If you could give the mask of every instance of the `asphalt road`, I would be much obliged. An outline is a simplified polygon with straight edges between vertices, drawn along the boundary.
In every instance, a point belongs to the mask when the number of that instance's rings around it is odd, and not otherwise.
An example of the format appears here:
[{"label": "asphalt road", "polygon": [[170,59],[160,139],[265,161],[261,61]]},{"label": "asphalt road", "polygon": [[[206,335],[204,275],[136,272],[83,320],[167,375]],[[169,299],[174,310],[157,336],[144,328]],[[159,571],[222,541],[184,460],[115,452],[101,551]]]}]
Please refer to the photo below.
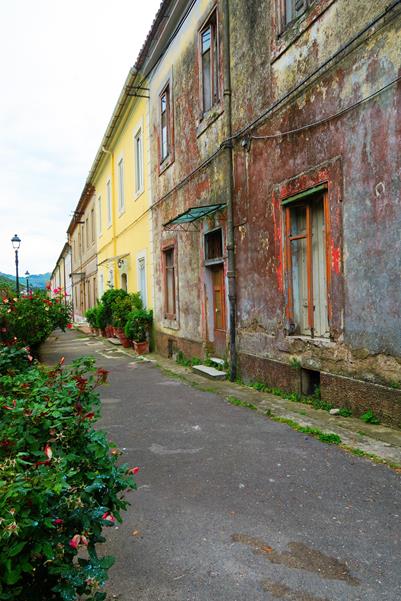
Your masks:
[{"label": "asphalt road", "polygon": [[107,343],[81,338],[76,333],[68,332],[44,346],[42,358],[49,363],[64,355],[67,361],[82,355],[95,355],[98,365],[110,370],[109,385],[101,389],[103,416],[101,424],[124,452],[124,462],[142,467],[138,478],[138,491],[132,493],[131,504],[122,526],[107,529],[107,552],[117,557],[108,586],[110,598],[122,601],[267,601],[279,599],[290,601],[401,601],[401,477],[387,468],[347,454],[334,446],[326,445],[241,407],[232,406],[216,395],[202,392],[167,377],[155,365],[136,362]]}]

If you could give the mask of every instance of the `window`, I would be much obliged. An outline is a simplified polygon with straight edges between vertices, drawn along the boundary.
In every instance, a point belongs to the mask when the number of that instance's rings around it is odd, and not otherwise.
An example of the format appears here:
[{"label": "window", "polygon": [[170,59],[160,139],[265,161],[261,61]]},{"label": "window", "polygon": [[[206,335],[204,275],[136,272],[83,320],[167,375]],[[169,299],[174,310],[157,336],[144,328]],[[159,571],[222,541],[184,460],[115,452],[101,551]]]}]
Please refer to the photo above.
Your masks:
[{"label": "window", "polygon": [[121,275],[121,289],[125,291],[127,291],[128,287],[127,280],[127,275],[128,274],[124,273],[122,274]]},{"label": "window", "polygon": [[112,223],[112,208],[111,187],[111,183],[110,179],[109,179],[106,184],[106,188],[107,216],[107,223],[109,227]]},{"label": "window", "polygon": [[121,158],[118,162],[118,203],[119,211],[121,214],[124,210],[125,203],[124,196],[124,165],[123,158]]},{"label": "window", "polygon": [[174,248],[170,248],[164,251],[165,280],[165,318],[175,319],[176,315],[175,283],[175,252]]},{"label": "window", "polygon": [[218,43],[216,21],[216,10],[209,19],[206,24],[200,32],[201,73],[202,105],[204,114],[211,109],[213,105],[217,103],[219,98],[218,74],[219,70]]},{"label": "window", "polygon": [[170,139],[171,135],[170,128],[170,87],[168,84],[161,95],[160,100],[161,124],[161,163],[169,156],[170,152]]},{"label": "window", "polygon": [[89,218],[86,218],[85,222],[86,234],[86,245],[88,249],[89,247]]},{"label": "window", "polygon": [[222,230],[218,229],[205,234],[205,261],[211,261],[222,260],[223,256],[223,251]]},{"label": "window", "polygon": [[145,258],[146,257],[142,256],[137,259],[138,283],[138,287],[143,304],[145,309],[147,304],[146,283],[146,265]]},{"label": "window", "polygon": [[143,165],[143,142],[142,129],[140,128],[135,135],[134,142],[135,180],[135,191],[138,195],[143,189],[144,184]]},{"label": "window", "polygon": [[99,196],[97,202],[97,220],[98,236],[100,237],[102,234],[102,201],[101,196]]},{"label": "window", "polygon": [[92,208],[91,211],[91,235],[92,245],[95,241],[95,219],[94,208]]},{"label": "window", "polygon": [[103,273],[101,273],[99,279],[99,298],[101,298],[104,292],[104,277]]},{"label": "window", "polygon": [[329,337],[328,309],[327,294],[328,268],[326,260],[327,220],[327,191],[306,195],[303,200],[291,202],[290,198],[285,203],[286,257],[288,301],[288,313],[290,324],[290,333],[311,336]]},{"label": "window", "polygon": [[108,280],[107,282],[108,286],[110,289],[114,287],[114,270],[111,268],[108,273]]},{"label": "window", "polygon": [[300,17],[315,0],[284,0],[284,22],[286,26],[291,23]]}]

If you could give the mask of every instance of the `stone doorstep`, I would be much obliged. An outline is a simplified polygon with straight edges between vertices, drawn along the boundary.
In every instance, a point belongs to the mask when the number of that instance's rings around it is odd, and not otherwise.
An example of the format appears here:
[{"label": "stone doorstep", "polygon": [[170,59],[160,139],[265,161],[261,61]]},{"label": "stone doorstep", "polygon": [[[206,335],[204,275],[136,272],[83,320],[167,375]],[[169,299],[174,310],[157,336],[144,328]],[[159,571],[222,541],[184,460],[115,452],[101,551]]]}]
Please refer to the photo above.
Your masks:
[{"label": "stone doorstep", "polygon": [[110,337],[112,338],[107,338],[108,342],[109,342],[114,345],[121,345],[121,342],[119,338]]},{"label": "stone doorstep", "polygon": [[226,380],[226,372],[221,371],[209,366],[201,365],[193,365],[192,368],[193,372],[201,375],[207,378],[214,380]]},{"label": "stone doorstep", "polygon": [[225,363],[223,359],[214,357],[210,357],[210,361],[219,366],[224,367]]}]

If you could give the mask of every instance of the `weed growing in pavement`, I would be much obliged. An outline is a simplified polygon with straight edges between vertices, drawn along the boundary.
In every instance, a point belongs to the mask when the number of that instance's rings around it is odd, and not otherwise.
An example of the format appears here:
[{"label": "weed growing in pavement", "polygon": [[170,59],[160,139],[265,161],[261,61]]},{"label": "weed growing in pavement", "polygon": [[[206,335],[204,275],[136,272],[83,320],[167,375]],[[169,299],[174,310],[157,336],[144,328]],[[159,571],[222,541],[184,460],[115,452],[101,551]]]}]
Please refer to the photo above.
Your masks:
[{"label": "weed growing in pavement", "polygon": [[360,419],[366,423],[374,424],[376,425],[380,424],[380,420],[378,418],[373,412],[372,410],[368,410],[367,412],[360,416]]},{"label": "weed growing in pavement", "polygon": [[273,421],[274,421],[288,425],[293,429],[297,431],[314,437],[325,443],[338,445],[342,442],[340,437],[333,433],[326,433],[316,428],[308,426],[302,426],[296,422],[290,419],[286,418],[272,416]]},{"label": "weed growing in pavement", "polygon": [[237,398],[231,395],[227,397],[227,401],[231,404],[237,406],[245,407],[252,410],[257,410],[257,407],[251,403],[242,400]]}]

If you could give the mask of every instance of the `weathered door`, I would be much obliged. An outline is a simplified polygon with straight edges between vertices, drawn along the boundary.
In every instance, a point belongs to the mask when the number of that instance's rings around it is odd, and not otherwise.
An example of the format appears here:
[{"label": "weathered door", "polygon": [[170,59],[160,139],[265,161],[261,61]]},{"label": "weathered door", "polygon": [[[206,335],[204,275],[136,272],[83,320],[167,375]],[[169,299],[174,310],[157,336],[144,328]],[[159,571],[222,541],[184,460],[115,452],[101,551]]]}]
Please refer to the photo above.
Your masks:
[{"label": "weathered door", "polygon": [[224,273],[224,269],[223,265],[218,265],[212,269],[213,295],[214,334],[214,345],[216,354],[217,354],[223,357],[225,355],[226,347],[226,319],[225,296]]}]

